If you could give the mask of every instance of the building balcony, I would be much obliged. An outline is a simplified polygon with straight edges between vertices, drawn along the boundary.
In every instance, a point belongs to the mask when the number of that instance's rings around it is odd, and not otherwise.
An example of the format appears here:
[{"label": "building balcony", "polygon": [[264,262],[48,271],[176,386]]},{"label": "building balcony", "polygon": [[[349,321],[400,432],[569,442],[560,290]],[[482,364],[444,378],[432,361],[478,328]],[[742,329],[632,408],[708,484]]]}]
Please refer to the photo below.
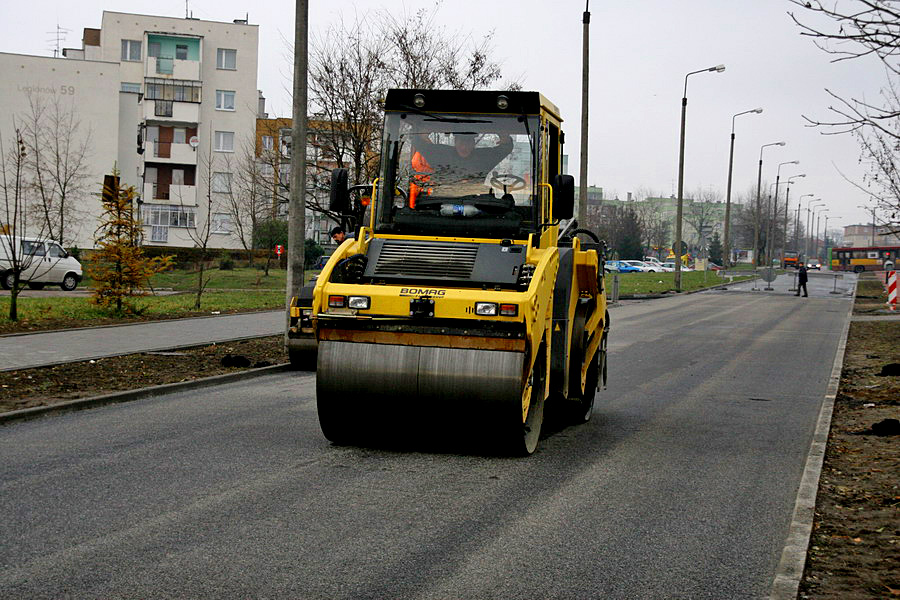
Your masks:
[{"label": "building balcony", "polygon": [[171,123],[196,124],[199,122],[199,117],[200,107],[199,103],[159,100],[147,100],[146,97],[143,101],[144,109],[144,120]]},{"label": "building balcony", "polygon": [[200,80],[201,66],[200,61],[190,60],[181,60],[168,57],[148,57],[146,63],[146,69],[145,76],[156,78],[168,78],[182,80]]},{"label": "building balcony", "polygon": [[146,142],[145,147],[145,160],[147,161],[168,164],[177,164],[198,165],[197,152],[189,144],[185,143]]},{"label": "building balcony", "polygon": [[169,184],[168,186],[155,183],[145,183],[143,189],[144,192],[143,197],[144,202],[167,202],[172,205],[191,206],[197,206],[196,186],[180,185]]}]

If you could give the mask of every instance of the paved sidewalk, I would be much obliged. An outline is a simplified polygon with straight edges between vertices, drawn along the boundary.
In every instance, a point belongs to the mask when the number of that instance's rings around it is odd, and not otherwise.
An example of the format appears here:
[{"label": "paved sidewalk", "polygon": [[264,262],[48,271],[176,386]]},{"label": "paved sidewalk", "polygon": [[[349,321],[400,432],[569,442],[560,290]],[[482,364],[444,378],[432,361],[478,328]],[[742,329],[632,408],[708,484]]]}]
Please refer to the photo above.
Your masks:
[{"label": "paved sidewalk", "polygon": [[151,322],[129,325],[89,328],[0,337],[0,371],[5,371],[79,361],[139,352],[154,351],[221,342],[283,333],[287,324],[284,310],[270,311]]}]

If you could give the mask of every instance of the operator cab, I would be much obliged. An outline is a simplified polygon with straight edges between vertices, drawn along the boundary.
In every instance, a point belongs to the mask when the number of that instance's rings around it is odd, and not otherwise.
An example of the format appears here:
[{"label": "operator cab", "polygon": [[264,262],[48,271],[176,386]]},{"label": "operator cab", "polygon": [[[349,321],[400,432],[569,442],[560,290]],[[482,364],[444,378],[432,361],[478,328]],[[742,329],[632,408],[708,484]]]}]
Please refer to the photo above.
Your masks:
[{"label": "operator cab", "polygon": [[[374,234],[444,236],[525,240],[531,232],[540,235],[542,224],[549,219],[547,181],[558,177],[561,138],[556,108],[536,92],[463,92],[436,90],[389,90],[386,102],[379,191],[380,201],[374,217]],[[556,218],[572,216],[565,208],[565,193],[560,193]]]}]

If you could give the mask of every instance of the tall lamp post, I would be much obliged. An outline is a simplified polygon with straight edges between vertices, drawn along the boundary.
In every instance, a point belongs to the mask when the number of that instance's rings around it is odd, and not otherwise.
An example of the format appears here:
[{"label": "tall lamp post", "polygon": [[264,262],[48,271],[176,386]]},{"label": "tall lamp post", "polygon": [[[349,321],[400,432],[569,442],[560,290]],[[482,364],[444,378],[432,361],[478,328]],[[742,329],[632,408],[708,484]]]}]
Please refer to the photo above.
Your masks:
[{"label": "tall lamp post", "polygon": [[804,197],[811,197],[815,194],[805,194],[800,197],[798,202],[797,211],[795,222],[795,236],[794,251],[800,253],[799,223],[800,213],[802,202]]},{"label": "tall lamp post", "polygon": [[706,72],[721,72],[725,71],[725,66],[721,64],[716,66],[691,72],[686,75],[684,81],[684,91],[682,101],[680,136],[679,165],[678,180],[675,243],[673,248],[675,256],[675,283],[676,293],[681,291],[682,233],[683,193],[684,151],[688,77],[694,74]]},{"label": "tall lamp post", "polygon": [[730,245],[730,220],[731,198],[732,183],[733,161],[735,137],[735,119],[739,116],[752,113],[763,113],[763,108],[757,108],[735,114],[732,118],[732,126],[730,140],[730,149],[728,173],[727,183],[726,206],[724,225],[724,243],[723,254],[725,267],[729,267],[731,262]]},{"label": "tall lamp post", "polygon": [[811,255],[813,250],[812,245],[813,234],[814,218],[813,214],[815,210],[813,207],[814,204],[825,202],[821,199],[810,200],[807,209],[807,223],[806,236],[807,242],[805,248],[805,252],[808,259]]},{"label": "tall lamp post", "polygon": [[[823,255],[826,260],[828,256],[828,223],[829,219],[834,220],[840,219],[840,216],[836,217],[829,217],[829,215],[825,215],[825,221],[823,235],[824,233],[824,242]],[[831,261],[828,262],[829,270],[831,270]]]},{"label": "tall lamp post", "polygon": [[759,236],[760,214],[760,209],[761,179],[763,160],[763,151],[766,147],[773,146],[785,146],[784,141],[766,144],[761,146],[760,151],[758,174],[758,181],[756,202],[754,236],[754,248],[753,263],[755,267],[759,267],[759,261],[758,257],[759,251]]},{"label": "tall lamp post", "polygon": [[822,213],[830,211],[830,208],[816,207],[815,211],[816,210],[820,210],[816,215],[816,226],[815,247],[815,256],[818,260],[820,258],[819,251],[819,234],[822,217]]},{"label": "tall lamp post", "polygon": [[588,9],[588,0],[586,0],[586,5],[583,17],[582,95],[581,149],[580,164],[580,183],[577,218],[586,225],[587,212],[588,164],[588,119],[589,79],[589,39],[590,13]]},{"label": "tall lamp post", "polygon": [[858,205],[857,208],[861,208],[871,213],[872,217],[871,233],[870,246],[875,246],[876,220],[876,212],[875,208]]},{"label": "tall lamp post", "polygon": [[788,235],[788,224],[789,202],[790,185],[793,183],[793,179],[806,177],[806,174],[800,174],[789,177],[786,186],[786,195],[784,209],[784,215],[783,238],[781,246],[780,260],[782,267],[784,264],[784,254],[787,247]]},{"label": "tall lamp post", "polygon": [[778,218],[778,197],[780,177],[780,170],[782,166],[789,164],[795,165],[800,164],[798,160],[782,162],[778,165],[775,186],[775,192],[772,218],[769,224],[769,233],[767,237],[766,267],[770,267],[775,248],[775,241],[774,239],[777,234],[777,229],[776,225]]}]

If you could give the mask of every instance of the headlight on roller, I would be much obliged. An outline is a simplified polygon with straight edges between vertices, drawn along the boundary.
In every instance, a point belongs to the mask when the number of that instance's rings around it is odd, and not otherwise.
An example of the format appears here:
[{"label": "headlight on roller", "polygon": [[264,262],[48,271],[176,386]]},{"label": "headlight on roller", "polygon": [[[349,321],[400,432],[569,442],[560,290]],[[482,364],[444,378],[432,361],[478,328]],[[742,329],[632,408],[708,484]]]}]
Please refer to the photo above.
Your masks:
[{"label": "headlight on roller", "polygon": [[482,316],[498,316],[498,306],[496,303],[484,302],[476,302],[475,307],[475,314]]},{"label": "headlight on roller", "polygon": [[370,297],[362,296],[349,296],[348,301],[348,307],[352,309],[367,310],[370,306]]}]

